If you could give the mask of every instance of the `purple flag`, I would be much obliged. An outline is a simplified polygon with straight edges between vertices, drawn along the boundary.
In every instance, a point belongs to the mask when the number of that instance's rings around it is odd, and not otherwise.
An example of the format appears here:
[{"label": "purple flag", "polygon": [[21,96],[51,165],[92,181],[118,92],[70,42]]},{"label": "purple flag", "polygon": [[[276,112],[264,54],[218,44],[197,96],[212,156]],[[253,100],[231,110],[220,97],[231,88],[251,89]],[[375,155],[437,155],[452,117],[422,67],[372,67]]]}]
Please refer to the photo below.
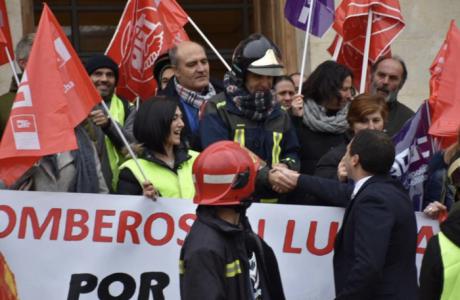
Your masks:
[{"label": "purple flag", "polygon": [[311,1],[315,1],[313,9],[313,18],[310,33],[320,38],[327,31],[334,21],[334,0],[287,0],[285,7],[285,16],[292,25],[305,31],[306,30]]},{"label": "purple flag", "polygon": [[423,199],[423,186],[424,182],[427,178],[428,168],[428,164],[433,154],[433,145],[431,137],[428,135],[429,125],[429,114],[426,102],[418,109],[416,114],[409,120],[405,124],[393,138],[396,154],[395,161],[392,167],[391,176],[398,178],[408,191],[414,207],[414,211],[422,211]]}]

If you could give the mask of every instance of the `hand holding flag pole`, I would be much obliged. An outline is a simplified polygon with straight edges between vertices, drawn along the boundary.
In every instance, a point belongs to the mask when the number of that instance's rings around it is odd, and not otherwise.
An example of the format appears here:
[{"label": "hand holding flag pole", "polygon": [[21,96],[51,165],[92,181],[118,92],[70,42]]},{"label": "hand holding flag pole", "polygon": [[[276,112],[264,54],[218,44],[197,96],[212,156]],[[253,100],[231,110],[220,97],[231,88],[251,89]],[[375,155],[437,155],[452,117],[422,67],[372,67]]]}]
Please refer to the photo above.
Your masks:
[{"label": "hand holding flag pole", "polygon": [[[303,78],[305,70],[306,54],[308,47],[308,43],[310,34],[321,38],[330,27],[334,20],[334,0],[286,0],[285,4],[284,13],[286,18],[289,23],[298,28],[305,31],[305,37],[300,76]],[[302,85],[302,81],[299,85],[298,93],[301,94]]]},{"label": "hand holding flag pole", "polygon": [[122,140],[130,155],[134,161],[140,172],[145,182],[149,181],[147,178],[143,169],[139,163],[137,155],[134,152],[131,146],[124,135],[119,125],[114,119],[111,114],[107,105],[103,99],[101,103],[105,112],[108,116],[116,130]]}]

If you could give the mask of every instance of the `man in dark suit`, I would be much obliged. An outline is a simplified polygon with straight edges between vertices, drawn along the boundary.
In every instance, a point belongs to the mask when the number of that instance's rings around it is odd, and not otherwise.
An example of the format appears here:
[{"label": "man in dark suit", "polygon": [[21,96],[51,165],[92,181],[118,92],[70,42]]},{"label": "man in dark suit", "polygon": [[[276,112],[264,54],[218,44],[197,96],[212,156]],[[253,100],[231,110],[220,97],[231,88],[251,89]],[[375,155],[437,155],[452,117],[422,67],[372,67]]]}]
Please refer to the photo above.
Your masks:
[{"label": "man in dark suit", "polygon": [[373,130],[363,130],[357,134],[348,146],[347,151],[341,162],[345,166],[348,178],[353,180],[354,185],[340,183],[336,181],[305,175],[300,175],[288,170],[278,170],[285,176],[280,176],[280,181],[274,185],[274,189],[280,191],[297,187],[298,190],[311,194],[331,204],[346,206],[342,226],[336,238],[333,261],[336,293],[336,299],[417,299],[417,275],[415,263],[417,232],[416,222],[410,199],[400,183],[389,177],[388,173],[394,160],[395,152],[391,139],[384,133]]}]

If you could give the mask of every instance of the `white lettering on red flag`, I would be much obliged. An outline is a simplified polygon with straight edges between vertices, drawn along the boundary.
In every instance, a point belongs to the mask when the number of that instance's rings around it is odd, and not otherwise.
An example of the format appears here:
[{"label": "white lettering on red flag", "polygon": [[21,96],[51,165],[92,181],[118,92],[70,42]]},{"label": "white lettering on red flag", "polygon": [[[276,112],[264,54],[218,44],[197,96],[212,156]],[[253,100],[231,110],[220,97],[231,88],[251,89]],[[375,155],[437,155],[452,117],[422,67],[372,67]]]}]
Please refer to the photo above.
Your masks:
[{"label": "white lettering on red flag", "polygon": [[37,161],[43,156],[76,149],[77,145],[74,128],[86,118],[91,110],[100,100],[100,96],[94,86],[56,19],[45,3],[35,38],[24,74],[11,110],[10,118],[0,144],[0,180],[4,181],[7,185],[11,185]]},{"label": "white lettering on red flag", "polygon": [[11,118],[11,121],[13,129],[13,133],[15,144],[17,150],[40,150],[40,142],[39,140],[35,117],[34,115],[16,115]]}]

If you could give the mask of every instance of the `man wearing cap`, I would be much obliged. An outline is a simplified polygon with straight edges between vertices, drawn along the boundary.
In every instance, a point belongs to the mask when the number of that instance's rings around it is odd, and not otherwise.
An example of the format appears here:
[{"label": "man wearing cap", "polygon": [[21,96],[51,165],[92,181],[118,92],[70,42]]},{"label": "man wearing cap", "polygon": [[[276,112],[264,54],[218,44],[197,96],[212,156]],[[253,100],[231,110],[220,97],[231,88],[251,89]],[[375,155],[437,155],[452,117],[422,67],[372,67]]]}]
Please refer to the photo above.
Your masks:
[{"label": "man wearing cap", "polygon": [[164,95],[172,97],[177,100],[183,115],[183,120],[185,124],[184,131],[184,136],[191,149],[198,151],[202,149],[199,136],[199,120],[205,103],[213,96],[222,90],[221,82],[210,80],[210,72],[208,59],[205,50],[200,44],[190,41],[183,41],[169,51],[169,58],[174,71],[174,75],[168,83],[165,89],[158,92],[158,95]]},{"label": "man wearing cap", "polygon": [[169,59],[169,55],[170,54],[166,53],[162,55],[158,57],[158,58],[155,62],[153,69],[154,76],[157,83],[157,93],[165,89],[169,81],[174,75],[174,70],[172,65],[171,64],[171,60]]},{"label": "man wearing cap", "polygon": [[261,197],[263,202],[277,202],[277,196],[270,188],[278,175],[276,168],[281,167],[298,170],[299,166],[298,151],[299,145],[295,130],[287,112],[282,109],[277,102],[272,89],[274,78],[285,74],[280,59],[280,53],[278,47],[266,37],[260,34],[253,34],[238,45],[233,54],[232,71],[227,72],[224,77],[224,85],[225,91],[212,98],[207,104],[204,116],[200,125],[200,135],[203,149],[216,141],[225,140],[233,140],[248,148],[266,162],[267,166],[259,171],[257,189],[257,194]]},{"label": "man wearing cap", "polygon": [[[128,130],[122,129],[129,114],[133,111],[132,107],[128,102],[121,99],[115,94],[115,89],[118,79],[118,66],[112,59],[105,55],[98,54],[90,57],[85,66],[88,73],[94,85],[109,108],[110,113],[114,121],[118,123],[128,141],[133,141],[134,138]],[[122,161],[122,157],[119,152],[124,146],[123,142],[114,125],[104,111],[101,106],[97,106],[90,114],[90,118],[97,128],[87,129],[95,142],[102,166],[102,170],[108,186],[114,191],[118,178],[118,167]]]}]

